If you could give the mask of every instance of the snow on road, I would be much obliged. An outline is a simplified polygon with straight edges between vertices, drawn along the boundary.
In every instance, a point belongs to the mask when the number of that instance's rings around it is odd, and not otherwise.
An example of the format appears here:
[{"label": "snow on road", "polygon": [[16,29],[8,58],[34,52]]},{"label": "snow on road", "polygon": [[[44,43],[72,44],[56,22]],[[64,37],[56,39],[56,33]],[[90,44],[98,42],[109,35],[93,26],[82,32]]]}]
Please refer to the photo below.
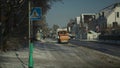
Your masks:
[{"label": "snow on road", "polygon": [[[96,50],[81,46],[74,45],[69,43],[70,44],[59,44],[49,39],[48,41],[48,38],[46,42],[44,39],[44,42],[38,42],[40,41],[35,42],[33,55],[34,63],[34,68],[120,68],[120,57],[117,57],[117,58],[114,56],[106,54]],[[28,48],[18,51],[10,51],[5,53],[1,53],[0,56],[0,68],[28,68],[28,61],[29,51],[28,53],[29,49]]]}]

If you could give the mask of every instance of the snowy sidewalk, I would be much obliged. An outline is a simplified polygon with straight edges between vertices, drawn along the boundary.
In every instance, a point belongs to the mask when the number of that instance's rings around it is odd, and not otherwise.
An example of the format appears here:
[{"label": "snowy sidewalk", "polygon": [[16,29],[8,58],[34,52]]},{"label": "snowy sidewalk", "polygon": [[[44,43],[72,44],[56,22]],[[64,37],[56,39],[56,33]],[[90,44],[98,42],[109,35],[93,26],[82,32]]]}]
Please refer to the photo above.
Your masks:
[{"label": "snowy sidewalk", "polygon": [[28,68],[28,55],[29,55],[27,51],[11,51],[7,52],[2,52],[0,55],[0,68]]}]

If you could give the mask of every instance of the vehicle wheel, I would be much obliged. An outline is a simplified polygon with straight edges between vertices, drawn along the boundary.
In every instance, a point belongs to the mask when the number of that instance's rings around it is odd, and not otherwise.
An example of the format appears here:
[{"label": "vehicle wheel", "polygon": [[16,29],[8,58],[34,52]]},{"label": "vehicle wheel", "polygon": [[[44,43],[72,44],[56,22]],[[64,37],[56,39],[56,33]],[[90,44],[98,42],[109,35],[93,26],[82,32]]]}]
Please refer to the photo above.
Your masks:
[{"label": "vehicle wheel", "polygon": [[61,43],[60,40],[61,39],[58,39],[58,43]]}]

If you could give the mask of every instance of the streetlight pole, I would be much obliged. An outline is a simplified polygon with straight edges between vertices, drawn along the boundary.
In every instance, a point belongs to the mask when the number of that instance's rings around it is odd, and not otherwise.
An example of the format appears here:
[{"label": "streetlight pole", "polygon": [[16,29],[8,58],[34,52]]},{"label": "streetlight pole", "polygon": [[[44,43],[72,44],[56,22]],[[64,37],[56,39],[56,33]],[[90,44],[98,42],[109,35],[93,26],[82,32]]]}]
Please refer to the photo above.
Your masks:
[{"label": "streetlight pole", "polygon": [[30,17],[31,8],[31,4],[30,0],[28,0],[28,7],[29,15],[28,13],[29,17],[29,24],[28,22],[29,26],[29,59],[28,68],[34,68],[33,65],[34,65],[33,60],[33,41],[31,37],[31,22],[32,24]]}]

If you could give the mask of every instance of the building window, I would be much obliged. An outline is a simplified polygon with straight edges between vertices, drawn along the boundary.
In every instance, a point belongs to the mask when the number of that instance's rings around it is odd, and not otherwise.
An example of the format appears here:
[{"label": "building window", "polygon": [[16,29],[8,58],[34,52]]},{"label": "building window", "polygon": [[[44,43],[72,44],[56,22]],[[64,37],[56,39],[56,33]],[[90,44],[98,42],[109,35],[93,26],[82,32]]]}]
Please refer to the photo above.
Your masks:
[{"label": "building window", "polygon": [[117,12],[117,18],[119,18],[119,12]]},{"label": "building window", "polygon": [[99,18],[101,16],[100,12],[99,14]]},{"label": "building window", "polygon": [[102,12],[102,16],[104,17],[104,12]]},{"label": "building window", "polygon": [[118,22],[113,22],[113,26],[114,28],[118,26]]}]

